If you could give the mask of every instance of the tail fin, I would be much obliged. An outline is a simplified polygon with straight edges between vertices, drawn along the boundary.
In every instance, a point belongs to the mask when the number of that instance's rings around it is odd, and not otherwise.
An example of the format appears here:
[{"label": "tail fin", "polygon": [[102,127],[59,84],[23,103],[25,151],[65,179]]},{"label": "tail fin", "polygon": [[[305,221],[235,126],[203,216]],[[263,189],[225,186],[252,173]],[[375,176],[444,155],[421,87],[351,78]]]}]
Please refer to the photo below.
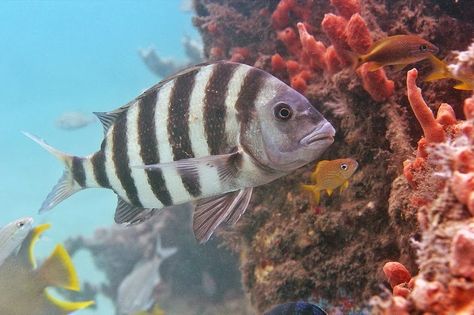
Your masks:
[{"label": "tail fin", "polygon": [[47,285],[57,286],[66,289],[75,291],[79,291],[80,287],[79,280],[72,261],[71,258],[64,247],[58,244],[53,252],[40,267],[39,271],[43,277],[47,281]]},{"label": "tail fin", "polygon": [[426,81],[433,81],[441,79],[449,78],[453,78],[445,63],[444,62],[433,55],[432,54],[429,58],[433,68],[432,72],[423,80]]},{"label": "tail fin", "polygon": [[48,195],[42,205],[39,211],[41,213],[51,209],[64,200],[73,194],[82,189],[80,185],[75,182],[73,175],[71,171],[73,156],[60,151],[47,144],[44,140],[37,137],[27,132],[23,132],[23,134],[34,141],[61,161],[62,161],[65,166],[65,169],[63,174],[56,185],[54,186],[52,190]]},{"label": "tail fin", "polygon": [[68,301],[64,301],[57,298],[45,291],[45,296],[47,300],[51,303],[51,309],[49,313],[60,314],[71,314],[71,313],[88,307],[96,303],[92,300],[86,301],[72,302]]}]

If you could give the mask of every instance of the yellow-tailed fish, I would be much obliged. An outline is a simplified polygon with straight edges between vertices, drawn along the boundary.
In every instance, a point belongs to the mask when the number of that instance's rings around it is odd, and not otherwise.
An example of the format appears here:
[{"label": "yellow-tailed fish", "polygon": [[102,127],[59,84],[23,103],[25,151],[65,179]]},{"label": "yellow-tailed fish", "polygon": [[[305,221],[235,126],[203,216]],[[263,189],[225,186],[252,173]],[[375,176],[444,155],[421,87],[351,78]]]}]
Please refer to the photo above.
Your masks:
[{"label": "yellow-tailed fish", "polygon": [[48,224],[43,224],[34,228],[29,232],[16,255],[12,255],[6,259],[4,263],[0,266],[0,314],[17,315],[33,314],[34,315],[65,315],[87,307],[94,303],[93,301],[70,302],[57,299],[48,293],[46,287],[58,287],[75,291],[79,291],[79,280],[76,273],[70,256],[62,245],[57,245],[53,252],[41,265],[37,267],[35,258],[33,252],[36,241],[43,232],[51,226]]},{"label": "yellow-tailed fish", "polygon": [[311,175],[311,185],[305,185],[307,184],[300,185],[303,189],[312,193],[316,204],[319,204],[320,200],[320,191],[326,191],[330,197],[335,188],[340,187],[340,191],[342,191],[349,186],[349,179],[355,172],[358,166],[358,162],[352,159],[346,158],[347,159],[327,160],[320,161]]},{"label": "yellow-tailed fish", "polygon": [[355,69],[364,63],[370,62],[368,70],[373,71],[388,65],[394,65],[396,70],[402,70],[406,65],[420,61],[427,58],[433,54],[436,54],[439,50],[436,46],[420,37],[415,35],[397,35],[384,38],[376,42],[371,46],[366,54],[354,57]]},{"label": "yellow-tailed fish", "polygon": [[452,79],[462,82],[457,84],[453,88],[460,90],[474,90],[474,75],[468,76],[456,75],[450,70],[448,65],[443,61],[434,56],[430,56],[429,59],[433,67],[432,71],[425,79],[425,81],[433,81],[443,79]]},{"label": "yellow-tailed fish", "polygon": [[140,311],[132,314],[135,315],[165,315],[165,313],[163,309],[157,305],[155,305],[152,310],[148,311]]},{"label": "yellow-tailed fish", "polygon": [[20,246],[31,230],[32,226],[33,219],[30,217],[26,217],[14,221],[6,225],[0,229],[0,266],[2,265],[6,258],[13,254]]}]

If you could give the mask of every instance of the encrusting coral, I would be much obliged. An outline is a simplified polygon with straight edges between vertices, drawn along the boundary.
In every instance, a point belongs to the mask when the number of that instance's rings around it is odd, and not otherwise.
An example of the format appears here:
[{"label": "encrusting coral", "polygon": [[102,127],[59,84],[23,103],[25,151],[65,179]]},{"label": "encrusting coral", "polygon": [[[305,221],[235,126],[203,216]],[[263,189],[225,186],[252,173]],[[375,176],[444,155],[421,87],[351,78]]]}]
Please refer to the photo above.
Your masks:
[{"label": "encrusting coral", "polygon": [[[417,159],[405,162],[405,175],[412,185],[412,201],[418,209],[417,215],[421,233],[420,240],[416,243],[419,271],[415,277],[411,278],[402,265],[396,262],[385,265],[384,270],[393,288],[393,296],[385,299],[373,298],[374,314],[408,314],[417,312],[436,314],[474,314],[474,214],[472,200],[474,192],[474,116],[472,111],[474,103],[474,95],[464,101],[464,115],[467,120],[457,120],[451,105],[443,104],[439,107],[436,119],[422,97],[421,90],[416,86],[417,70],[412,68],[407,75],[407,93],[410,104],[424,132],[424,137],[418,142]],[[402,273],[404,279],[394,282],[393,278],[396,273]],[[402,270],[395,273],[395,269]],[[397,286],[403,283],[402,288]]]}]

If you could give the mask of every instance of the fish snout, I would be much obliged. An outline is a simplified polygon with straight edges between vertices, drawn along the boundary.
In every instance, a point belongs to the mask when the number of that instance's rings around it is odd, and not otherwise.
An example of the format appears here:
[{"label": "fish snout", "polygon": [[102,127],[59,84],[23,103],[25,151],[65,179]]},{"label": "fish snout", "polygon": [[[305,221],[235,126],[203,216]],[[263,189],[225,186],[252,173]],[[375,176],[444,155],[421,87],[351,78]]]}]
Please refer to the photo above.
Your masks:
[{"label": "fish snout", "polygon": [[327,142],[330,144],[334,142],[335,130],[334,128],[329,122],[325,121],[324,123],[318,126],[310,133],[304,137],[300,140],[300,144],[304,146],[309,146],[316,142]]}]

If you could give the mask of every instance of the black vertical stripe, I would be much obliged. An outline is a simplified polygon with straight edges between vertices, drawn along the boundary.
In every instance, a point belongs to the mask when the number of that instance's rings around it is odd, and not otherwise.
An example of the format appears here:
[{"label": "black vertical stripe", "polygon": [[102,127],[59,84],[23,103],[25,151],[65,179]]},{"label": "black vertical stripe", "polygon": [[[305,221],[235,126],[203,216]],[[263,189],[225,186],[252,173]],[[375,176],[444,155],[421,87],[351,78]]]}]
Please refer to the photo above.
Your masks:
[{"label": "black vertical stripe", "polygon": [[131,204],[139,207],[143,207],[138,197],[138,192],[131,174],[131,170],[129,163],[127,140],[127,114],[125,113],[118,118],[115,123],[113,129],[112,142],[113,140],[113,148],[112,157],[116,174],[122,186],[126,192]]},{"label": "black vertical stripe", "polygon": [[238,96],[235,106],[237,113],[237,118],[241,125],[241,130],[245,129],[253,118],[255,114],[255,102],[259,92],[263,86],[265,77],[265,73],[263,71],[256,68],[251,68],[245,77]]},{"label": "black vertical stripe", "polygon": [[[140,155],[145,165],[158,164],[159,162],[159,156],[155,122],[155,113],[157,101],[157,95],[158,91],[155,90],[145,95],[139,102],[138,126],[138,130],[140,150]],[[154,194],[164,206],[169,206],[173,204],[171,196],[166,186],[162,171],[159,169],[151,171],[147,171],[147,175],[148,181]]]},{"label": "black vertical stripe", "polygon": [[[198,69],[185,73],[177,77],[174,82],[170,97],[170,102],[168,110],[168,126],[167,126],[169,141],[172,148],[174,161],[184,159],[193,158],[194,154],[192,150],[188,124],[190,101],[192,91],[194,86],[196,74],[200,71]],[[190,176],[186,176],[183,172],[180,172],[181,179],[183,184],[186,189],[192,196],[197,197],[201,195],[201,189],[199,179],[197,172]]]},{"label": "black vertical stripe", "polygon": [[106,173],[105,164],[105,157],[103,149],[105,148],[105,144],[106,140],[104,139],[101,151],[96,152],[93,156],[92,155],[91,161],[96,182],[101,186],[106,188],[110,188],[110,185],[109,180]]},{"label": "black vertical stripe", "polygon": [[83,164],[84,159],[74,156],[72,160],[72,172],[74,180],[82,187],[85,187],[86,181],[86,176]]},{"label": "black vertical stripe", "polygon": [[224,151],[228,146],[228,141],[226,132],[226,114],[227,114],[225,101],[228,93],[229,86],[228,86],[234,72],[238,65],[233,63],[217,63],[214,68],[205,90],[204,107],[203,115],[204,119],[204,126],[205,134],[210,153],[212,155],[217,155],[225,153]]}]

